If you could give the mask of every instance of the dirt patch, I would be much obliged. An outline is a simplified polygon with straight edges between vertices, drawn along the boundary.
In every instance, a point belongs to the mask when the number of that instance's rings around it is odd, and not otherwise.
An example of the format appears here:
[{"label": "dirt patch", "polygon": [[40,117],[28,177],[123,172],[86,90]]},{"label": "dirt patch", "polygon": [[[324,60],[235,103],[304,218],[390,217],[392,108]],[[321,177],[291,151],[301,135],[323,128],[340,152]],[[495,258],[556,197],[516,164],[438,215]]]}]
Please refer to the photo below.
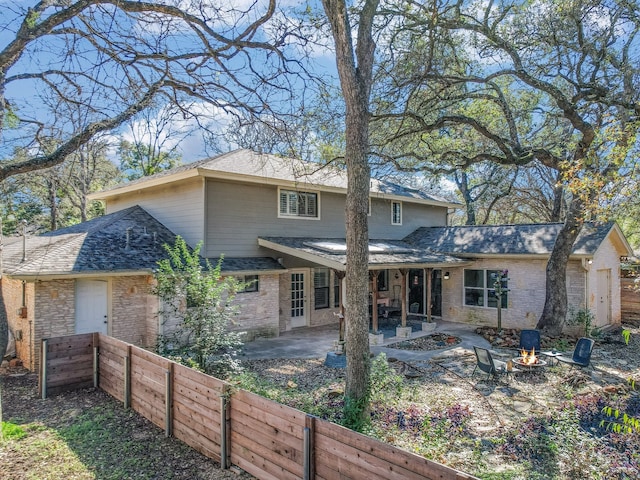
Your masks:
[{"label": "dirt patch", "polygon": [[100,390],[87,389],[55,395],[43,400],[37,396],[37,376],[15,369],[5,370],[1,374],[3,420],[19,427],[26,434],[21,438],[10,438],[0,443],[0,478],[15,480],[42,478],[53,480],[79,480],[100,478],[157,479],[174,479],[178,480],[207,479],[241,480],[254,478],[247,474],[221,470],[218,463],[200,454],[174,438],[165,438],[162,430],[131,410],[124,410],[121,404]]}]

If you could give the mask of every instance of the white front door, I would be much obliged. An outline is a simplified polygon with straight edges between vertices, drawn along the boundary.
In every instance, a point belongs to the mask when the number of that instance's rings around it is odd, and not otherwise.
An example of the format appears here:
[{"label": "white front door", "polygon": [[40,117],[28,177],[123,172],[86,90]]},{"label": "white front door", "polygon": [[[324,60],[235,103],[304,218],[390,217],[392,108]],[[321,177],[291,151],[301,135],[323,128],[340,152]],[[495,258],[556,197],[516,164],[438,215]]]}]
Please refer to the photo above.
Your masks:
[{"label": "white front door", "polygon": [[76,308],[75,321],[75,334],[97,332],[107,334],[108,316],[107,293],[108,295],[107,281],[101,280],[76,280],[76,293],[75,304]]},{"label": "white front door", "polygon": [[303,327],[307,326],[307,301],[306,284],[307,270],[290,270],[290,277],[291,307],[290,311],[291,319],[291,328]]},{"label": "white front door", "polygon": [[596,315],[596,325],[604,325],[610,323],[611,314],[610,307],[610,271],[609,269],[597,270],[597,289],[596,294],[597,298]]}]

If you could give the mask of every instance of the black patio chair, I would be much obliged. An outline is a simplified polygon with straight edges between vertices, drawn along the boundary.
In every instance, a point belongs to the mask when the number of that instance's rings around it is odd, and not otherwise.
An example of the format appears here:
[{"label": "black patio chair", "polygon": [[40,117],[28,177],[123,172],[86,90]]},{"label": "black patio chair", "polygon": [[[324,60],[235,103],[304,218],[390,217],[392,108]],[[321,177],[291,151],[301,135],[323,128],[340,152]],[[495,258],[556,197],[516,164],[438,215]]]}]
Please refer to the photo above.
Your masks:
[{"label": "black patio chair", "polygon": [[571,367],[577,366],[583,368],[588,367],[590,363],[590,359],[595,341],[593,339],[582,337],[577,342],[571,357],[561,355],[554,357],[559,361],[571,365]]},{"label": "black patio chair", "polygon": [[520,332],[520,337],[519,350],[525,350],[529,352],[533,349],[539,353],[541,349],[541,341],[540,330],[526,329]]},{"label": "black patio chair", "polygon": [[513,368],[510,370],[507,369],[507,363],[503,361],[494,359],[493,358],[489,350],[481,347],[473,346],[477,362],[472,375],[473,376],[478,369],[487,374],[487,379],[503,374],[506,374],[508,380],[508,374],[515,373],[519,370]]}]

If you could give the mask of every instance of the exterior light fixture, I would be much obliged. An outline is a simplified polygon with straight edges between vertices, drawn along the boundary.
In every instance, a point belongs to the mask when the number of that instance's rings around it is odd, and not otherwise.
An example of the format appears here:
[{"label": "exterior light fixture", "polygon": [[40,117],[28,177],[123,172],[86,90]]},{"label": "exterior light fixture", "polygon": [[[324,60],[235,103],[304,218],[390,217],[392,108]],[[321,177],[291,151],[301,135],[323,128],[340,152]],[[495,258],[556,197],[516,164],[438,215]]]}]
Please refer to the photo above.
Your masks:
[{"label": "exterior light fixture", "polygon": [[450,278],[450,274],[447,270],[447,272],[445,272],[443,278],[445,279],[443,280],[448,280]]}]

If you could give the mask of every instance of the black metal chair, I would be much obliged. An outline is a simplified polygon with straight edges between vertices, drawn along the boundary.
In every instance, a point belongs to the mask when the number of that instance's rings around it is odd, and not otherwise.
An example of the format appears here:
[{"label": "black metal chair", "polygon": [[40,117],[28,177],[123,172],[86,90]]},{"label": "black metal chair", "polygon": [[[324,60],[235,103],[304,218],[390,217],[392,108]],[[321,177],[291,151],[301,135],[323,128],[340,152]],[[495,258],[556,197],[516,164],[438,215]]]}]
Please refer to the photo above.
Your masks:
[{"label": "black metal chair", "polygon": [[535,349],[535,352],[540,352],[541,348],[541,338],[539,330],[525,329],[520,332],[520,337],[519,350],[525,350],[529,352],[533,349]]},{"label": "black metal chair", "polygon": [[487,379],[503,374],[507,374],[507,380],[509,374],[517,372],[518,370],[514,368],[510,370],[507,369],[507,363],[503,361],[494,359],[493,358],[489,350],[481,347],[473,346],[477,362],[472,375],[473,376],[478,369],[487,374]]},{"label": "black metal chair", "polygon": [[590,360],[595,342],[593,339],[582,337],[577,342],[571,357],[561,355],[554,357],[559,361],[571,365],[572,367],[577,366],[584,368],[590,366]]}]

